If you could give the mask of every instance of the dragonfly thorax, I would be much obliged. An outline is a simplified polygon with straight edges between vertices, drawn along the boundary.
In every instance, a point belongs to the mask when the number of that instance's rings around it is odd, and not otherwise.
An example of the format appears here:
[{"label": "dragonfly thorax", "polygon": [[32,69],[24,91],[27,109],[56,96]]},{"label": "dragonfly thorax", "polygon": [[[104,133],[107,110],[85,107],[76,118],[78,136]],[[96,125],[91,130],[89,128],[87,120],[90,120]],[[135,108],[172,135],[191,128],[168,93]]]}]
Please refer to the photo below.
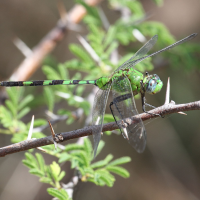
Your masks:
[{"label": "dragonfly thorax", "polygon": [[163,82],[162,82],[157,74],[153,74],[155,75],[147,75],[144,79],[143,81],[144,85],[145,92],[149,93],[150,94],[155,94],[159,92],[162,88],[163,84]]}]

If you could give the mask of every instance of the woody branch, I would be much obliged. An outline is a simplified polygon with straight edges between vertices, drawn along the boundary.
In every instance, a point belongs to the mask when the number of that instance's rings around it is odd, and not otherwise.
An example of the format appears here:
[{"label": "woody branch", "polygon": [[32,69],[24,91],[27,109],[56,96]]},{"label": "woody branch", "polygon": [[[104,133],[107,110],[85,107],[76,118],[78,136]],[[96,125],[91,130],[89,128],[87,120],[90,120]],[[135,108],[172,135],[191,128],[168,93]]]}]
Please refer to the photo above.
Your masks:
[{"label": "woody branch", "polygon": [[[47,145],[53,144],[53,140],[52,136],[48,136],[40,139],[33,139],[24,141],[14,144],[0,148],[0,157],[6,156],[6,155],[35,148]],[[163,116],[186,111],[196,110],[200,110],[200,101],[193,102],[184,104],[177,104],[177,105],[172,101],[169,103],[164,105],[150,111],[149,110],[150,113],[159,114]],[[82,137],[92,135],[92,126],[91,126],[80,129],[68,132],[58,133],[57,135],[61,136],[62,137],[62,141],[58,141],[59,143],[68,140]],[[138,123],[138,119],[140,118],[144,121],[149,120],[149,119],[158,117],[158,116],[145,113],[143,113],[132,117],[124,119],[123,118],[123,122],[128,122],[128,124],[133,124]],[[102,132],[115,130],[119,128],[117,124],[114,122],[110,123],[108,123],[103,125]]]}]

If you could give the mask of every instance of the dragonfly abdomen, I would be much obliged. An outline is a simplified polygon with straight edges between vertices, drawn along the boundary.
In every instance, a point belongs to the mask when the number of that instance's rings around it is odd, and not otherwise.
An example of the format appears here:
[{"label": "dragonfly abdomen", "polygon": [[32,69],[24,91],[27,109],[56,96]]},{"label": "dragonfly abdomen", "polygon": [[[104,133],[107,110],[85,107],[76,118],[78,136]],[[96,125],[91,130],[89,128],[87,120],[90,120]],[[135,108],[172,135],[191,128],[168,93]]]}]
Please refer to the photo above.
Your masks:
[{"label": "dragonfly abdomen", "polygon": [[96,80],[90,81],[92,80],[39,80],[35,81],[4,81],[0,82],[0,86],[8,87],[19,86],[37,86],[54,85],[68,85],[85,84],[91,84],[95,85],[96,84]]}]

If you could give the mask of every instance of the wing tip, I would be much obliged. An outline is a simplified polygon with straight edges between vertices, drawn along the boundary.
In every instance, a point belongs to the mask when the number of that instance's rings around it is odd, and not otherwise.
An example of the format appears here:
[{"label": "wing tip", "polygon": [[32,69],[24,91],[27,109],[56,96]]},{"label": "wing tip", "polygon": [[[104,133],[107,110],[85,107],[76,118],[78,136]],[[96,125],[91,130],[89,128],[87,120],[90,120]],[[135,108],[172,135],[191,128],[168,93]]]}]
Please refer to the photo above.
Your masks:
[{"label": "wing tip", "polygon": [[198,34],[199,33],[194,33],[190,35],[189,38],[191,39],[195,38]]},{"label": "wing tip", "polygon": [[156,38],[157,39],[158,39],[158,35],[157,34],[153,36],[152,39]]},{"label": "wing tip", "polygon": [[97,148],[95,148],[93,152],[93,159],[95,159],[97,154]]}]

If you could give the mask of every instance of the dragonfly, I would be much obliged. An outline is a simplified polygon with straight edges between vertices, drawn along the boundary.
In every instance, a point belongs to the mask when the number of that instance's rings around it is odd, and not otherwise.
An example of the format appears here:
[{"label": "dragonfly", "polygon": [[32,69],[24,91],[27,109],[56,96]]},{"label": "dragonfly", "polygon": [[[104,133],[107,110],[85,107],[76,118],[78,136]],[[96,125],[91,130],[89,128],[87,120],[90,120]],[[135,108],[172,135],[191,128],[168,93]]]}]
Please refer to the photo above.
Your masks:
[{"label": "dragonfly", "polygon": [[109,76],[105,77],[101,77],[96,80],[46,80],[24,81],[4,81],[0,82],[0,86],[10,87],[15,86],[35,86],[58,85],[74,85],[91,84],[96,86],[99,88],[95,96],[94,101],[92,115],[92,131],[94,143],[94,156],[95,158],[98,146],[101,139],[101,135],[105,111],[109,94],[111,93],[112,97],[112,101],[110,104],[110,109],[115,121],[124,137],[138,153],[142,153],[144,151],[146,144],[146,130],[141,118],[137,118],[136,124],[131,124],[127,126],[122,126],[120,122],[121,121],[126,118],[129,118],[138,114],[134,98],[135,95],[141,93],[142,109],[145,113],[153,114],[146,111],[145,106],[151,106],[145,102],[145,93],[154,94],[158,93],[162,89],[163,83],[157,74],[150,75],[146,71],[145,75],[134,68],[135,65],[149,57],[151,57],[170,49],[196,37],[196,32],[160,50],[149,55],[146,55],[149,51],[155,44],[158,38],[157,34],[154,36],[145,44],[128,60],[124,63]]}]

